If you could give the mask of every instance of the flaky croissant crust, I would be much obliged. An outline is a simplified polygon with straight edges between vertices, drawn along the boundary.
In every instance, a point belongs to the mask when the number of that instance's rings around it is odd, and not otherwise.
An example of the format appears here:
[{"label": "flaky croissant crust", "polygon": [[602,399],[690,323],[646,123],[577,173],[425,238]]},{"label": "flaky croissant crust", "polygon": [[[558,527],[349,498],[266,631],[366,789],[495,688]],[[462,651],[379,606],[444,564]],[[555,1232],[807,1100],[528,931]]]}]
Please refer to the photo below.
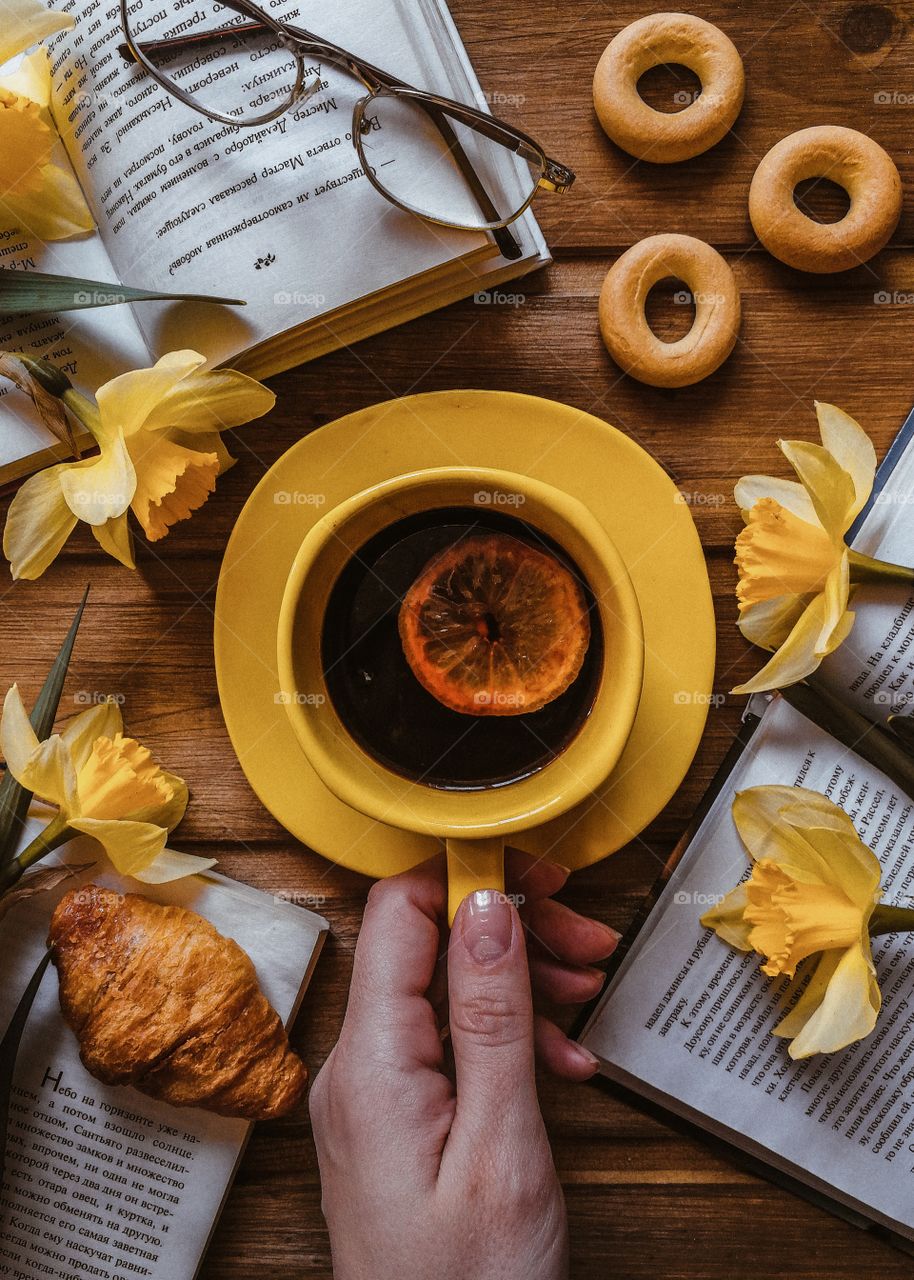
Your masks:
[{"label": "flaky croissant crust", "polygon": [[252,962],[242,948],[197,914],[179,906],[162,906],[144,898],[91,885],[71,891],[59,902],[51,921],[49,939],[59,976],[61,1009],[80,1042],[81,1059],[89,1072],[105,1084],[129,1085],[175,1106],[198,1106],[225,1116],[259,1120],[288,1114],[302,1098],[307,1084],[307,1069],[290,1048],[283,1024],[261,991]]}]

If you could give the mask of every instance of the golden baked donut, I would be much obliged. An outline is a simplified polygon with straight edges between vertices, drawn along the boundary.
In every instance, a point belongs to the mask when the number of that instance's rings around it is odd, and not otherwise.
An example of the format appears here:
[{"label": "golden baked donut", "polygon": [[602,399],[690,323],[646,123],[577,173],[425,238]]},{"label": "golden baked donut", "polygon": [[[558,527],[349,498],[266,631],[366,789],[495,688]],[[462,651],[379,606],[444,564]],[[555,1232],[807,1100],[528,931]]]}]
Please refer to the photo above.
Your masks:
[{"label": "golden baked donut", "polygon": [[[675,12],[654,14],[635,21],[616,35],[602,54],[594,76],[593,92],[595,108],[602,127],[613,142],[635,157],[657,163],[673,163],[694,157],[716,144],[731,128],[741,109],[744,93],[744,73],[740,55],[728,37],[716,27],[697,16]],[[668,113],[655,110],[644,101],[637,89],[638,80],[647,70],[664,63],[682,64],[701,80],[701,94],[681,111]]]},{"label": "golden baked donut", "polygon": [[[644,239],[627,250],[609,270],[602,286],[599,303],[599,318],[602,337],[611,356],[628,374],[642,382],[658,387],[677,387],[694,384],[716,370],[733,350],[739,331],[741,309],[739,292],[731,267],[717,251],[705,242],[682,234],[661,234]],[[681,280],[691,292],[695,308],[695,320],[687,335],[674,342],[663,341],[652,331],[645,316],[645,303],[652,286],[669,276]]]},{"label": "golden baked donut", "polygon": [[[902,206],[902,188],[898,170],[885,150],[865,134],[840,126],[817,126],[797,131],[778,142],[762,159],[752,179],[749,195],[749,214],[756,235],[769,252],[787,265],[809,272],[824,273],[843,271],[867,261],[888,242],[899,220]],[[826,178],[844,188],[850,199],[850,208],[844,218],[832,223],[818,223],[799,210],[793,197],[797,183],[810,178]]]}]

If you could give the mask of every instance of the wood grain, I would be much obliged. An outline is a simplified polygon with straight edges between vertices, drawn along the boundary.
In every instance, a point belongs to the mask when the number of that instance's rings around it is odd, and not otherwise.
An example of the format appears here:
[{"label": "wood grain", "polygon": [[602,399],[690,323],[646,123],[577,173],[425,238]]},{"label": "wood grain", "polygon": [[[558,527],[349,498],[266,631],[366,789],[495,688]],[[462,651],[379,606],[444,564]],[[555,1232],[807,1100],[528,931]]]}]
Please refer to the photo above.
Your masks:
[{"label": "wood grain", "polygon": [[[142,549],[136,576],[105,560],[81,533],[41,583],[2,586],[0,684],[19,679],[27,699],[33,697],[86,580],[93,588],[63,707],[70,712],[99,692],[121,695],[127,724],[192,785],[193,803],[180,832],[182,847],[219,856],[222,870],[267,891],[320,894],[334,930],[293,1038],[315,1069],[330,1050],[340,1025],[367,880],[321,860],[289,838],[253,797],[230,748],[219,709],[212,658],[213,599],[224,542],[248,493],[270,464],[301,435],[343,414],[388,397],[451,387],[505,388],[555,398],[598,414],[629,433],[662,462],[687,497],[705,545],[718,616],[718,690],[724,693],[756,667],[734,626],[732,540],[739,523],[729,498],[735,478],[748,471],[778,469],[777,436],[815,437],[813,398],[832,400],[859,416],[883,452],[914,400],[914,303],[912,101],[911,5],[815,0],[699,5],[695,11],[726,29],[746,59],[747,103],[731,138],[688,165],[636,165],[601,134],[593,115],[589,91],[593,67],[611,35],[644,11],[629,1],[541,0],[536,5],[494,0],[453,0],[454,15],[496,109],[516,119],[580,174],[570,195],[536,202],[557,262],[515,286],[518,305],[462,303],[275,379],[280,404],[270,418],[235,433],[230,445],[239,460],[208,505],[156,547]],[[699,1280],[753,1276],[755,1280],[858,1280],[860,1276],[908,1277],[909,1263],[891,1248],[738,1169],[711,1149],[595,1088],[573,1088],[543,1079],[542,1103],[568,1198],[576,1276],[588,1280]],[[803,277],[773,261],[753,242],[745,197],[756,162],[772,143],[792,129],[820,122],[844,123],[871,133],[892,153],[910,190],[893,246],[868,265],[838,277]],[[643,387],[621,374],[601,347],[595,304],[608,265],[635,239],[663,229],[702,235],[727,253],[743,293],[742,337],[730,361],[704,384],[672,392]],[[331,1276],[315,1158],[306,1116],[257,1129],[204,1266],[203,1280],[295,1279]],[[742,700],[726,698],[713,712],[693,767],[679,793],[636,845],[572,878],[563,901],[623,928],[699,800],[737,730]],[[669,290],[651,312],[660,332],[681,332],[685,321]],[[654,77],[650,92],[657,106],[689,79]]]}]

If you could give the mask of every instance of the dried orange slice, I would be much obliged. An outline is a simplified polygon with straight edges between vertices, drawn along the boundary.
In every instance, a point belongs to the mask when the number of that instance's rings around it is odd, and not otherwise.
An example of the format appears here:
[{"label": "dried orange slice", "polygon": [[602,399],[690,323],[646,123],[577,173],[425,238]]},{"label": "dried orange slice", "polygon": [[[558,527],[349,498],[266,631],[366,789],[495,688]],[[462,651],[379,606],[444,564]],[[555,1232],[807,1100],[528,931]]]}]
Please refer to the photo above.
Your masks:
[{"label": "dried orange slice", "polygon": [[587,604],[579,582],[558,558],[505,533],[467,536],[428,563],[405,596],[399,612],[399,631],[405,656],[416,679],[440,702],[455,711],[474,716],[517,715],[535,711],[559,696],[578,676],[589,644],[590,628]]}]

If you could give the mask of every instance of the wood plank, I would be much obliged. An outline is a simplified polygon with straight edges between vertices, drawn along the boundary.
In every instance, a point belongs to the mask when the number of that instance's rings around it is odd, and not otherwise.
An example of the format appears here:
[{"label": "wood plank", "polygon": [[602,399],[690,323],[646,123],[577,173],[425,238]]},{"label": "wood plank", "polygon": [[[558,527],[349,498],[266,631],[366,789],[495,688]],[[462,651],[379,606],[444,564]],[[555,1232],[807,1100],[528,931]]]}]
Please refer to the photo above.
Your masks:
[{"label": "wood plank", "polygon": [[[552,247],[559,253],[625,248],[646,235],[667,231],[696,235],[719,247],[748,249],[755,244],[747,209],[748,188],[757,164],[774,143],[795,130],[819,124],[838,124],[867,133],[890,152],[910,193],[914,159],[910,145],[910,59],[907,6],[866,5],[847,0],[781,0],[755,4],[703,4],[694,11],[730,36],[744,60],[747,99],[732,132],[709,152],[677,165],[657,165],[634,160],[603,135],[592,106],[592,77],[602,51],[616,32],[651,10],[633,0],[612,4],[569,4],[554,0],[510,10],[478,0],[456,0],[452,9],[494,110],[536,137],[550,154],[576,169],[578,179],[567,196],[538,198],[534,206]],[[673,110],[676,96],[695,82],[679,73],[656,79],[648,99],[657,110]],[[910,245],[914,228],[910,195],[894,243]]]}]

